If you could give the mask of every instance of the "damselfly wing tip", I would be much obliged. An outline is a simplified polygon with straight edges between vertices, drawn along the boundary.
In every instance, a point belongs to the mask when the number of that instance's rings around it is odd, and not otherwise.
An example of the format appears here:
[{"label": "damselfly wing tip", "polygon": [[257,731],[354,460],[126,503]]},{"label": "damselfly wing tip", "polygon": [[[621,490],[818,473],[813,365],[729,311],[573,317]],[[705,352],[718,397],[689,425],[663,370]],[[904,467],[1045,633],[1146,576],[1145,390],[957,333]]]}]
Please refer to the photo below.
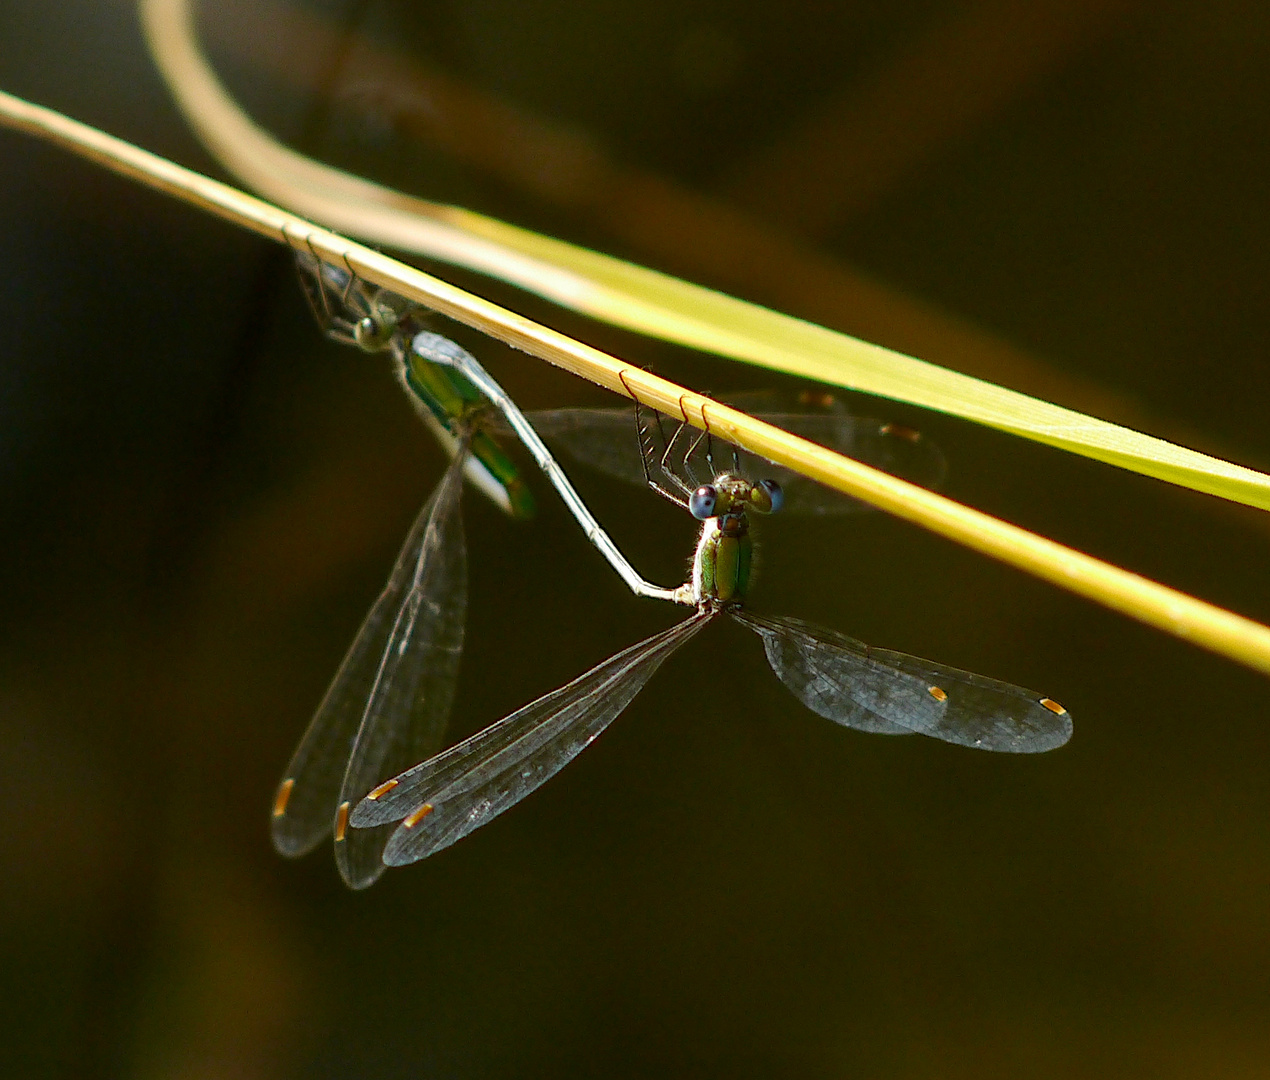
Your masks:
[{"label": "damselfly wing tip", "polygon": [[1039,704],[1044,708],[1057,715],[1062,716],[1067,714],[1067,710],[1057,702],[1047,697],[1040,699]]}]

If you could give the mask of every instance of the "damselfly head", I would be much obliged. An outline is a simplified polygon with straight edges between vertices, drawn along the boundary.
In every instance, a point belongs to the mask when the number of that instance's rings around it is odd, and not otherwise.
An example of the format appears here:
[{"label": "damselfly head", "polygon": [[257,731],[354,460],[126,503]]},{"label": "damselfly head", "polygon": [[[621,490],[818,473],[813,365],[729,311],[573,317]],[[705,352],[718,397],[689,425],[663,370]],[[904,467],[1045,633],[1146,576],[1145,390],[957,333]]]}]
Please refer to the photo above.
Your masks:
[{"label": "damselfly head", "polygon": [[742,515],[751,510],[763,514],[775,513],[783,504],[783,493],[779,484],[772,480],[762,480],[755,483],[738,476],[725,474],[716,478],[713,483],[700,486],[689,496],[688,507],[693,516],[699,520],[717,517]]},{"label": "damselfly head", "polygon": [[388,347],[397,329],[399,321],[397,314],[391,307],[378,303],[371,304],[372,313],[363,316],[356,321],[353,334],[356,344],[366,352],[379,352]]}]

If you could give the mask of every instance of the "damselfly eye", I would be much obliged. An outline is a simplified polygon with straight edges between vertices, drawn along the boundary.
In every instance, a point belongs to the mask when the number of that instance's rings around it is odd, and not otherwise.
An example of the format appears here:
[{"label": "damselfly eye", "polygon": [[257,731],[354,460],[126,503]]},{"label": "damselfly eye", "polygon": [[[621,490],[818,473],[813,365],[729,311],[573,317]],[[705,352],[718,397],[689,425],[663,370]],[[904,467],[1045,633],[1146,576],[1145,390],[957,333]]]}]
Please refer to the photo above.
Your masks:
[{"label": "damselfly eye", "polygon": [[689,500],[689,509],[693,516],[699,520],[703,520],[715,516],[717,504],[717,492],[715,487],[711,485],[702,485],[692,494]]},{"label": "damselfly eye", "polygon": [[751,493],[751,500],[756,510],[763,513],[775,513],[783,507],[784,495],[783,490],[775,480],[760,480]]},{"label": "damselfly eye", "polygon": [[376,351],[381,345],[381,326],[372,316],[365,316],[357,320],[354,329],[354,339],[359,347],[368,351]]},{"label": "damselfly eye", "polygon": [[354,329],[354,338],[359,347],[368,352],[382,351],[389,343],[395,331],[397,319],[395,313],[382,306],[376,306],[377,315],[366,315],[357,320]]}]

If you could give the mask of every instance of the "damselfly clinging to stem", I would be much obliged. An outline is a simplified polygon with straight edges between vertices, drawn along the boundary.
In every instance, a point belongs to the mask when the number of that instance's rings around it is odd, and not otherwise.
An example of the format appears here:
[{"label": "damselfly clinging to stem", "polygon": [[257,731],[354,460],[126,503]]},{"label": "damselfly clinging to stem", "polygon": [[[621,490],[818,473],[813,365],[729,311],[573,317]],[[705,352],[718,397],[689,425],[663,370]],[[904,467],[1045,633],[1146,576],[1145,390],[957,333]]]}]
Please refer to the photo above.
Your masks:
[{"label": "damselfly clinging to stem", "polygon": [[396,827],[383,852],[387,865],[409,864],[449,846],[532,792],[590,744],[624,709],[663,662],[709,622],[728,614],[759,636],[774,674],[811,710],[846,727],[881,734],[920,734],[978,749],[1020,753],[1044,752],[1066,743],[1072,731],[1070,716],[1056,701],[1015,686],[900,653],[873,648],[833,631],[795,619],[754,615],[743,608],[751,563],[750,513],[768,514],[780,509],[784,495],[778,483],[726,472],[701,485],[681,469],[704,439],[697,435],[680,457],[675,448],[684,438],[686,425],[678,428],[654,463],[645,455],[648,483],[702,521],[688,587],[696,610],[686,620],[613,656],[565,686],[555,690],[455,746],[382,783],[351,811],[352,829]]},{"label": "damselfly clinging to stem", "polygon": [[399,297],[369,285],[303,251],[296,254],[302,283],[320,323],[331,336],[369,352],[387,352],[412,402],[455,459],[410,531],[384,590],[367,616],[287,768],[274,800],[272,827],[274,845],[283,855],[301,856],[333,833],[338,868],[350,887],[367,887],[383,870],[381,855],[385,833],[347,831],[348,808],[381,780],[438,749],[443,738],[457,678],[466,609],[466,553],[459,508],[463,474],[514,517],[532,514],[532,497],[510,458],[485,426],[486,413],[496,408],[553,484],[587,535],[636,595],[683,601],[683,590],[661,588],[641,578],[596,521],[523,414],[469,353],[448,339],[423,328],[423,311]]},{"label": "damselfly clinging to stem", "polygon": [[[413,405],[455,459],[409,533],[383,593],[369,612],[289,765],[275,797],[272,828],[275,847],[284,855],[301,856],[333,833],[339,871],[353,888],[371,884],[381,871],[385,832],[348,832],[348,807],[383,779],[428,756],[441,745],[456,684],[466,610],[466,551],[458,507],[464,476],[514,518],[532,514],[532,495],[496,436],[511,433],[527,447],[592,541],[635,594],[692,603],[689,588],[663,589],[644,580],[626,560],[588,510],[539,437],[538,431],[558,440],[568,452],[607,473],[642,484],[647,474],[640,447],[631,434],[630,409],[562,409],[532,414],[532,424],[470,354],[450,340],[425,329],[427,312],[395,294],[368,286],[349,271],[321,263],[311,252],[296,253],[301,280],[317,319],[329,336],[368,352],[386,352]],[[754,407],[773,403],[743,395],[736,399],[771,422],[914,481],[934,485],[943,473],[942,456],[912,432],[849,414],[829,400],[763,413]],[[862,505],[788,472],[791,508],[810,513],[840,513]]]}]

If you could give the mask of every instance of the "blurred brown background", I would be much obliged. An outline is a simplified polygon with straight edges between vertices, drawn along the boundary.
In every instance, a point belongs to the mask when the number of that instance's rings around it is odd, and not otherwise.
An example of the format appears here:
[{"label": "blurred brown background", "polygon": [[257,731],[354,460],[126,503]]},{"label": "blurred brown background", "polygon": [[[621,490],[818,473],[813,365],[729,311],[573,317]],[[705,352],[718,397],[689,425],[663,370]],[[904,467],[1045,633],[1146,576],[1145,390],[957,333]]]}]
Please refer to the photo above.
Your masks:
[{"label": "blurred brown background", "polygon": [[[884,517],[767,524],[755,608],[809,618],[871,641],[1039,688],[1072,709],[1077,736],[1059,753],[1021,760],[839,730],[802,709],[774,679],[749,634],[713,628],[673,660],[598,744],[539,793],[453,849],[355,896],[340,885],[328,851],[288,864],[270,850],[266,821],[274,784],[443,462],[381,363],[319,339],[282,251],[27,138],[0,132],[0,477],[0,780],[9,814],[0,835],[0,1057],[6,1075],[89,1077],[1252,1077],[1270,1074],[1270,835],[1266,680]],[[385,182],[588,244],[1259,467],[1270,463],[1266,430],[1270,149],[1270,14],[1253,2],[795,3],[326,0],[294,5],[204,4],[203,33],[221,74],[261,123],[303,150]],[[1265,621],[1270,620],[1267,517],[893,403],[856,399],[853,408],[921,427],[947,452],[952,496]],[[672,611],[631,598],[540,484],[542,515],[523,527],[467,498],[472,598],[454,734],[475,730],[673,619]],[[165,96],[123,0],[29,4],[0,1],[0,86],[216,174]],[[452,279],[689,384],[713,391],[772,384],[766,375],[589,324],[501,286],[446,269]],[[658,499],[578,472],[579,486],[649,577],[676,578],[692,544],[691,523]],[[526,408],[607,399],[540,363],[459,332]]]}]

